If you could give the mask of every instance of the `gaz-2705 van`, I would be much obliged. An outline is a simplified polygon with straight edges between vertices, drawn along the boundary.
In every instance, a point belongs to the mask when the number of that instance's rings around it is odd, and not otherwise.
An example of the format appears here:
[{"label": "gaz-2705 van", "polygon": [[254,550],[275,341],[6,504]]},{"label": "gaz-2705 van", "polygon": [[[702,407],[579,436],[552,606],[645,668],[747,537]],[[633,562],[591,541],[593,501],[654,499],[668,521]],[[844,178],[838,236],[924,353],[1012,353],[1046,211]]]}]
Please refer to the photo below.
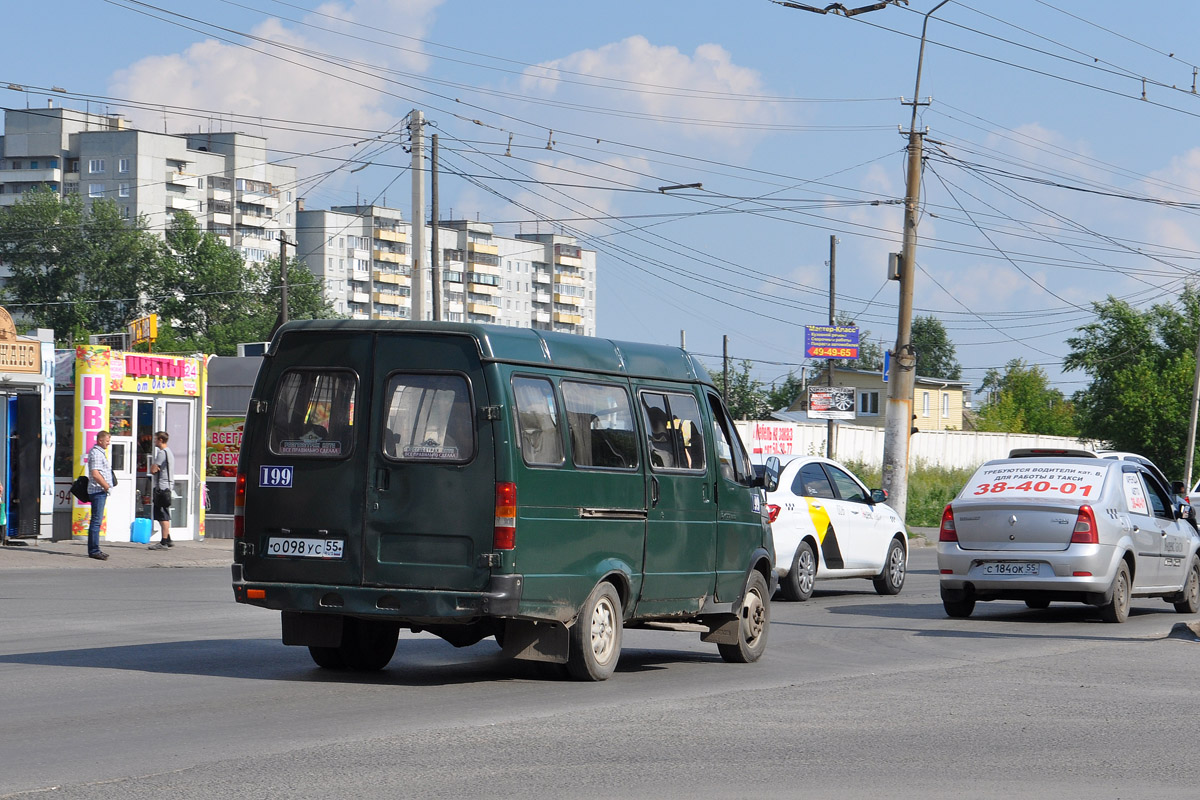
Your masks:
[{"label": "gaz-2705 van", "polygon": [[462,647],[492,636],[510,657],[560,663],[577,680],[606,680],[617,666],[624,627],[696,630],[730,662],[756,662],[766,647],[774,578],[773,544],[761,492],[778,482],[777,459],[759,479],[706,369],[684,350],[531,330],[469,324],[360,321],[303,321],[282,326],[268,350],[250,401],[237,478],[233,585],[236,601],[282,611],[283,644],[306,646],[319,667],[377,671],[393,658],[400,628],[431,633]]}]

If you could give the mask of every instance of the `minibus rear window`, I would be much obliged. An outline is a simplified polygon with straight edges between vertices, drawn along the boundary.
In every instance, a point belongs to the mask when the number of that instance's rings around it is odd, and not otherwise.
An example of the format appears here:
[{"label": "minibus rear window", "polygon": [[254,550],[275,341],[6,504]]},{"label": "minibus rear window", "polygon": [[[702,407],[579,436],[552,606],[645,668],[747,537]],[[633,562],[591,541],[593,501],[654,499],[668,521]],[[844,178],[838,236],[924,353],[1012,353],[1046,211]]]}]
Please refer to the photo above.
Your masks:
[{"label": "minibus rear window", "polygon": [[384,453],[388,458],[407,461],[465,462],[474,456],[475,449],[472,406],[467,380],[462,375],[446,374],[396,373],[389,378],[385,396]]},{"label": "minibus rear window", "polygon": [[274,401],[270,438],[270,452],[281,455],[321,458],[342,458],[349,455],[353,445],[354,421],[354,402],[358,379],[352,372],[342,370],[303,369],[287,371],[279,383]]}]

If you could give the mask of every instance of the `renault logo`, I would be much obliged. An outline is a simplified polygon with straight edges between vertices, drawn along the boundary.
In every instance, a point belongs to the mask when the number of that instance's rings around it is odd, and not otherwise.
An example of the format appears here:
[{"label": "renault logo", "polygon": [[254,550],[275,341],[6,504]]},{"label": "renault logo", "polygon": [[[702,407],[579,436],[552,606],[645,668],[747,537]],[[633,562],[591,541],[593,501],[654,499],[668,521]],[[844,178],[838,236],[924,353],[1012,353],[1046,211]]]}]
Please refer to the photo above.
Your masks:
[{"label": "renault logo", "polygon": [[1017,517],[1015,515],[1011,515],[1008,521],[1010,526],[1015,526],[1015,525],[1017,521]]}]

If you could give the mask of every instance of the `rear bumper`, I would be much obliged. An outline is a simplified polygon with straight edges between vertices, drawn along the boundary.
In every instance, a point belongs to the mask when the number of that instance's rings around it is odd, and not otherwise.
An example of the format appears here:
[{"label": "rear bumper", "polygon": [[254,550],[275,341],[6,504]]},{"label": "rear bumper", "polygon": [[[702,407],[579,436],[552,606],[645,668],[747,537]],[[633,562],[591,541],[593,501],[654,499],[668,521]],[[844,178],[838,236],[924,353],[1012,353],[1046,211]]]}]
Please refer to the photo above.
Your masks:
[{"label": "rear bumper", "polygon": [[[1122,553],[1118,548],[1105,545],[1073,545],[1062,551],[995,551],[965,550],[952,542],[939,542],[938,547],[938,561],[942,594],[958,599],[973,598],[978,600],[1055,598],[1101,604],[1110,596],[1111,588]],[[985,565],[998,562],[1017,562],[1039,564],[1039,575],[990,575],[985,572]]]},{"label": "rear bumper", "polygon": [[377,618],[409,624],[465,624],[482,618],[515,616],[521,598],[523,575],[492,575],[485,591],[478,592],[327,585],[245,581],[242,574],[242,564],[232,566],[232,587],[237,602],[283,611],[341,614],[365,618]]}]

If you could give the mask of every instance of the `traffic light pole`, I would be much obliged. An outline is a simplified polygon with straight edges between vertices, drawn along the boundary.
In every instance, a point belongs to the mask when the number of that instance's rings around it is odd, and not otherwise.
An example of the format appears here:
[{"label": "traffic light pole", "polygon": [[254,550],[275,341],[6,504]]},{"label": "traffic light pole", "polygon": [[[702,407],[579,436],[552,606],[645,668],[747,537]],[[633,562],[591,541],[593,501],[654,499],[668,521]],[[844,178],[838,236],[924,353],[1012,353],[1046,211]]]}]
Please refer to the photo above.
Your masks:
[{"label": "traffic light pole", "polygon": [[916,354],[911,342],[912,313],[916,267],[916,247],[923,145],[923,134],[917,129],[917,111],[927,26],[930,16],[950,0],[943,0],[925,15],[920,43],[907,151],[907,169],[897,332],[893,358],[894,366],[889,380],[885,423],[882,483],[888,494],[888,504],[906,521],[908,481],[908,456],[913,417],[912,407],[915,384]]}]

